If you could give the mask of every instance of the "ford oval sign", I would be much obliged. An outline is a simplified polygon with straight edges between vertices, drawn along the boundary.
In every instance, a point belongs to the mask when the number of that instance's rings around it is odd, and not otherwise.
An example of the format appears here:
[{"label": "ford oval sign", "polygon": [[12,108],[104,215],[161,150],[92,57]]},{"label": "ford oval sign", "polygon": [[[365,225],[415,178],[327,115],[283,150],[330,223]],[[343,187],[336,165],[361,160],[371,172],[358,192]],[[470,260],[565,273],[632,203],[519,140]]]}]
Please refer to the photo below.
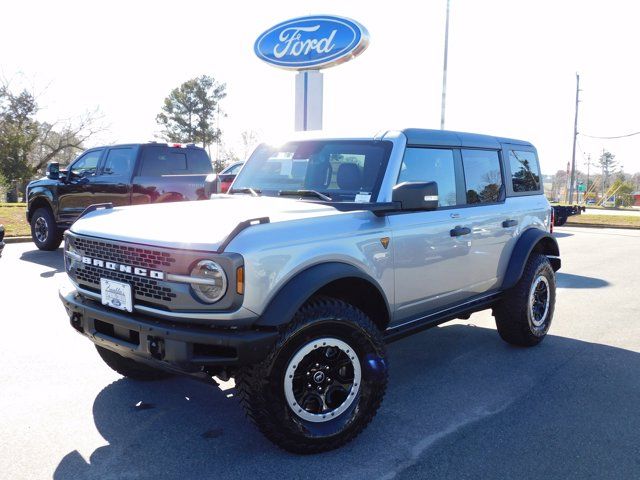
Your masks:
[{"label": "ford oval sign", "polygon": [[292,19],[278,24],[268,30],[258,37],[254,46],[254,51],[259,58],[272,65],[282,68],[294,70],[305,70],[327,68],[347,61],[358,55],[367,48],[369,41],[369,36],[366,28],[353,20],[336,16],[318,15]]}]

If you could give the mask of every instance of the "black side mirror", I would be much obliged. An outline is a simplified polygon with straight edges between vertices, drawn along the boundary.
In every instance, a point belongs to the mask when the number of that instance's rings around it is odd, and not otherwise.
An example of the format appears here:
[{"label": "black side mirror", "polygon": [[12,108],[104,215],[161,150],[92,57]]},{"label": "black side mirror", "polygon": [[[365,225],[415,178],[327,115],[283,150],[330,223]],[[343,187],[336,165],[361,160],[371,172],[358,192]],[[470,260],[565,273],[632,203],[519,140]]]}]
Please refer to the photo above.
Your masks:
[{"label": "black side mirror", "polygon": [[204,195],[206,199],[210,198],[212,194],[222,193],[221,184],[220,178],[218,174],[209,174],[205,179],[204,191]]},{"label": "black side mirror", "polygon": [[47,165],[46,174],[46,175],[49,179],[54,180],[58,180],[60,177],[60,167],[58,162],[51,162]]},{"label": "black side mirror", "polygon": [[438,208],[438,188],[436,182],[404,182],[397,185],[393,188],[392,199],[393,202],[399,202],[401,205],[401,210],[405,211],[434,210]]}]

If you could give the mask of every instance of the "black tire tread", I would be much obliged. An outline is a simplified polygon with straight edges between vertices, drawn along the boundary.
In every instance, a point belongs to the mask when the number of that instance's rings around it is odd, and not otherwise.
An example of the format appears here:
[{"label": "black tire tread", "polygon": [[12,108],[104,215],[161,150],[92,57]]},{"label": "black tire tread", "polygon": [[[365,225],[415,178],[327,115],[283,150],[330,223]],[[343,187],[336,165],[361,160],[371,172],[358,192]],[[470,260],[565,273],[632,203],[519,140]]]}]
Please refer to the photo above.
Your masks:
[{"label": "black tire tread", "polygon": [[304,442],[288,437],[279,427],[266,408],[266,400],[262,393],[267,382],[267,368],[275,359],[278,353],[292,335],[307,324],[310,320],[319,316],[331,316],[350,319],[367,332],[377,352],[385,352],[383,336],[377,326],[360,310],[346,302],[328,297],[316,297],[308,302],[298,311],[289,325],[281,334],[270,354],[263,362],[241,368],[236,374],[236,386],[238,397],[248,419],[269,439],[279,447],[287,451],[300,454],[314,454],[338,448],[354,439],[371,421],[375,416],[384,396],[388,380],[386,374],[374,403],[356,428],[352,429],[347,435],[321,442]]},{"label": "black tire tread", "polygon": [[[527,261],[522,276],[515,286],[506,292],[504,298],[494,307],[493,311],[498,332],[503,340],[514,345],[527,347],[539,344],[545,338],[533,335],[530,330],[527,315],[529,290],[535,274],[539,269],[550,269],[552,282],[551,288],[555,289],[555,278],[553,270],[547,257],[541,254],[532,254]],[[552,295],[549,316],[553,314],[555,295]]]},{"label": "black tire tread", "polygon": [[[37,208],[32,216],[30,224],[31,230],[31,236],[33,241],[38,248],[38,249],[46,251],[53,251],[58,249],[63,239],[63,230],[57,226],[53,213],[50,208],[46,207]],[[45,242],[41,243],[37,240],[34,230],[35,228],[35,221],[40,216],[45,217],[49,226],[49,234]]]}]

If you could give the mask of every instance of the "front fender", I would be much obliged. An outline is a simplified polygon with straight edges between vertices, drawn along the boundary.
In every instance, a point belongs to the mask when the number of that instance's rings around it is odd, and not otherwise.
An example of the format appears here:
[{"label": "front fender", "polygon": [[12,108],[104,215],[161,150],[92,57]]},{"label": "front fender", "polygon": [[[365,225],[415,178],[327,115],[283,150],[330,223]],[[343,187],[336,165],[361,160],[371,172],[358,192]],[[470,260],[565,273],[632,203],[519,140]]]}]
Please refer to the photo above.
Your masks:
[{"label": "front fender", "polygon": [[390,313],[388,303],[380,286],[367,274],[353,265],[337,262],[332,262],[315,265],[304,270],[288,281],[273,298],[255,325],[269,327],[276,327],[289,323],[295,314],[306,301],[318,290],[336,280],[347,278],[358,278],[366,281],[375,287],[385,301],[388,315]]},{"label": "front fender", "polygon": [[[31,221],[31,216],[35,210],[43,205],[43,200],[52,210],[56,219],[57,217],[57,210],[54,195],[50,188],[43,186],[30,187],[27,200],[27,220]],[[36,204],[36,208],[33,208],[34,204]]]},{"label": "front fender", "polygon": [[552,266],[555,272],[560,269],[561,263],[559,256],[559,249],[557,241],[552,235],[545,231],[537,228],[531,228],[526,230],[522,233],[515,246],[508,264],[503,283],[502,290],[506,290],[514,286],[521,277],[528,259],[532,252],[537,249],[540,253],[550,257]]}]

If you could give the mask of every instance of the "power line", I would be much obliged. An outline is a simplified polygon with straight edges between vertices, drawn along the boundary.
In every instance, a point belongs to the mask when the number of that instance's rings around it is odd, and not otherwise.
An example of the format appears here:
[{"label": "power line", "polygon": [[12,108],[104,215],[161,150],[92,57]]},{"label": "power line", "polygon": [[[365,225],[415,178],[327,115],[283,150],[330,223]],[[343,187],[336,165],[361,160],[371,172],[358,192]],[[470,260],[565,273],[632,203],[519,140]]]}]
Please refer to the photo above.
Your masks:
[{"label": "power line", "polygon": [[629,137],[633,136],[638,135],[640,134],[640,130],[636,132],[624,135],[616,136],[594,136],[583,134],[579,134],[585,137],[597,139],[617,139]]}]

